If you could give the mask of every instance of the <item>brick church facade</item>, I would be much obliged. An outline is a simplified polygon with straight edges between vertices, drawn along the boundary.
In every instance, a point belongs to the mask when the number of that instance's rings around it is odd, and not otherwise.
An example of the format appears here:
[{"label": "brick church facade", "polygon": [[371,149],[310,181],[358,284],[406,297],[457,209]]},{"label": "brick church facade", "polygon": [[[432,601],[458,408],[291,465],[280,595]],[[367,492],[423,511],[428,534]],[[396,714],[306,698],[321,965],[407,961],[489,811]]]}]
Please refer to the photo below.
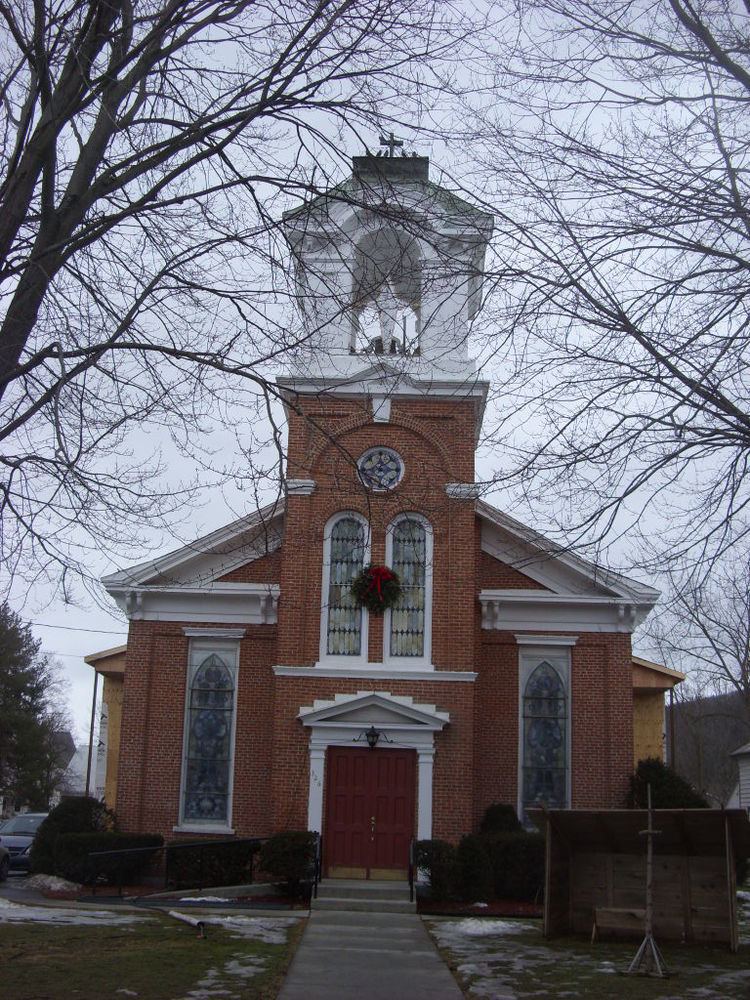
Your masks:
[{"label": "brick church facade", "polygon": [[[290,828],[322,831],[329,874],[376,874],[403,870],[410,837],[456,839],[473,829],[490,803],[513,803],[521,816],[528,806],[621,807],[634,764],[632,631],[655,604],[656,591],[559,550],[482,499],[475,478],[475,451],[488,389],[469,358],[466,333],[481,301],[481,275],[492,219],[430,181],[426,158],[355,157],[352,177],[329,195],[285,217],[306,338],[292,368],[277,381],[289,419],[285,498],[173,553],[110,575],[104,585],[128,616],[115,806],[122,829],[163,833],[164,837],[263,836]],[[353,598],[350,585],[368,564],[390,567],[401,577],[401,597],[383,614],[370,613]]]}]

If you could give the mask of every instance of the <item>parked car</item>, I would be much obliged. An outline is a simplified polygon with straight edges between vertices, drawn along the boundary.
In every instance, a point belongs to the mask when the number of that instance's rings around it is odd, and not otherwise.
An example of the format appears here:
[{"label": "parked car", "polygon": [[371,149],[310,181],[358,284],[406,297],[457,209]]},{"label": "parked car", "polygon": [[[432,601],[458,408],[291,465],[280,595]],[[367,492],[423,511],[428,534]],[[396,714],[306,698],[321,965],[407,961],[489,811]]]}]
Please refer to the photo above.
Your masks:
[{"label": "parked car", "polygon": [[47,817],[48,813],[26,813],[16,815],[1,825],[0,830],[0,848],[7,848],[9,855],[9,866],[11,870],[29,870],[30,864],[30,850],[37,831],[43,820]]},{"label": "parked car", "polygon": [[8,849],[3,847],[0,844],[0,882],[5,881],[8,876],[10,864],[10,854]]}]

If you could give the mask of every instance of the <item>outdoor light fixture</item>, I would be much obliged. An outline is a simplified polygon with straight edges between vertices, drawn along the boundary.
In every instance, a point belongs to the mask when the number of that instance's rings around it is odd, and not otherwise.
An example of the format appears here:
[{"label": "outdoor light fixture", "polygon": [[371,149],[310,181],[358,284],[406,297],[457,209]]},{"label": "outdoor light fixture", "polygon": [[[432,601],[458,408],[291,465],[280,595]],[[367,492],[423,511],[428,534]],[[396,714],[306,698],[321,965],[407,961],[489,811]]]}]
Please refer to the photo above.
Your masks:
[{"label": "outdoor light fixture", "polygon": [[373,750],[376,746],[381,735],[379,731],[372,725],[364,734],[369,748]]}]

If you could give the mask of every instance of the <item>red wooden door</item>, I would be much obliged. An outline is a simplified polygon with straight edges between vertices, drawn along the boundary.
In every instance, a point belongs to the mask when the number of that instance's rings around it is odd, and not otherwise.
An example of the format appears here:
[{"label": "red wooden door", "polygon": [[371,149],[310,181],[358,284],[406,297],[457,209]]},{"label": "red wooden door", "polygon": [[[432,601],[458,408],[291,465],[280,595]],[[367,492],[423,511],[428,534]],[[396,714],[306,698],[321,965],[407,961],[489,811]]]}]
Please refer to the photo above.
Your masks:
[{"label": "red wooden door", "polygon": [[324,842],[327,873],[332,876],[373,878],[406,877],[409,845],[414,829],[416,753],[408,750],[346,748],[332,747],[328,750],[327,771],[327,803]]}]

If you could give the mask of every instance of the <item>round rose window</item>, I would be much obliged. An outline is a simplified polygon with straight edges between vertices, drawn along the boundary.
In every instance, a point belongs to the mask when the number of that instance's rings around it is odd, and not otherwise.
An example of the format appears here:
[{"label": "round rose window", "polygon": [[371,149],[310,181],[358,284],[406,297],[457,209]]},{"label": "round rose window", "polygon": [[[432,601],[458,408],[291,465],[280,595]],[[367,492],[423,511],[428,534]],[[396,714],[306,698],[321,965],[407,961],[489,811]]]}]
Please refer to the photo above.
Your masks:
[{"label": "round rose window", "polygon": [[375,490],[389,490],[396,486],[402,478],[404,469],[402,460],[396,452],[387,448],[373,448],[362,455],[358,462],[358,469],[361,480],[366,487]]}]

